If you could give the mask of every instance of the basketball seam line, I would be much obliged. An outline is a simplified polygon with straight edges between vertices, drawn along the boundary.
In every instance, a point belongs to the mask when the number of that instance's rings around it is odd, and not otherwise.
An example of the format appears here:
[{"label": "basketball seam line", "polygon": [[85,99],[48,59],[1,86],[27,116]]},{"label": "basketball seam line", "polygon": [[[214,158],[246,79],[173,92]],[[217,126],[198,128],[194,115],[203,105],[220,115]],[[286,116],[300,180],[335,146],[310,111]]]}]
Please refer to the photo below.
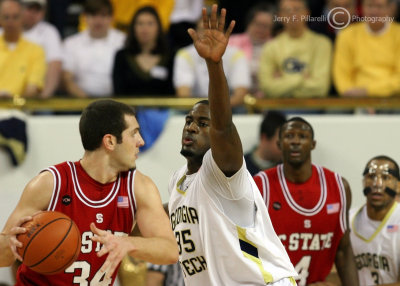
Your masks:
[{"label": "basketball seam line", "polygon": [[80,234],[80,232],[76,225],[75,228],[77,229],[78,235],[78,239],[79,237],[75,251],[75,253],[73,257],[66,263],[61,267],[53,271],[49,272],[40,272],[43,274],[49,275],[58,273],[61,269],[65,268],[66,265],[71,264],[73,264],[70,262],[74,262],[77,258],[79,256],[81,243]]},{"label": "basketball seam line", "polygon": [[[69,229],[68,230],[63,238],[49,254],[41,259],[41,260],[34,264],[29,266],[27,266],[31,268],[36,266],[41,263],[45,260],[52,254],[56,251],[59,246],[61,245],[68,235],[71,229],[72,225],[72,220],[69,219],[70,223]],[[48,225],[58,220],[65,219],[67,218],[58,218],[48,223],[41,228],[32,238],[25,249],[25,251],[30,243],[37,234]],[[25,254],[25,252],[23,253]]]}]

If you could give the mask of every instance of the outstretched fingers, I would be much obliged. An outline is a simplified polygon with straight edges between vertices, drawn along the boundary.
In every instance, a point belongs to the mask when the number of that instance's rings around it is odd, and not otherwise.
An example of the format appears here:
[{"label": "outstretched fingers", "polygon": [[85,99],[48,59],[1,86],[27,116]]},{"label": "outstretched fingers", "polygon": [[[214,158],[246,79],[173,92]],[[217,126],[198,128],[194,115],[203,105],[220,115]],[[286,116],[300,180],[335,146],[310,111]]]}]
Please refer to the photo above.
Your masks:
[{"label": "outstretched fingers", "polygon": [[209,29],[210,27],[209,21],[207,13],[207,10],[204,6],[202,10],[202,15],[203,29]]},{"label": "outstretched fingers", "polygon": [[225,33],[225,37],[228,38],[229,38],[232,32],[236,22],[233,20],[232,20]]},{"label": "outstretched fingers", "polygon": [[189,28],[188,31],[189,36],[192,38],[193,42],[196,42],[198,40],[198,36],[195,30],[191,28]]},{"label": "outstretched fingers", "polygon": [[217,20],[217,8],[218,8],[217,4],[213,4],[212,7],[212,9],[210,17],[210,25],[211,29],[217,29],[218,25]]},{"label": "outstretched fingers", "polygon": [[224,8],[222,8],[221,11],[218,23],[218,30],[222,32],[224,32],[225,23],[226,13],[226,9]]}]

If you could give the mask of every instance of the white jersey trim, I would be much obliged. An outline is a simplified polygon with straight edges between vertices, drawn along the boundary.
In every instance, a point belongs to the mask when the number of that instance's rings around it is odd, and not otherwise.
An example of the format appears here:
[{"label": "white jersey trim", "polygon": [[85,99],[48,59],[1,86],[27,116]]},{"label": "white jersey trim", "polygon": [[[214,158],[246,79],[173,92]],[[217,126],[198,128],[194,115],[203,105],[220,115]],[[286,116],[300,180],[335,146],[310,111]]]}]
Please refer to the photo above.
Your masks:
[{"label": "white jersey trim", "polygon": [[268,210],[269,204],[270,193],[270,188],[268,176],[263,172],[261,172],[257,175],[260,176],[262,184],[262,188],[263,194],[262,192],[263,199]]},{"label": "white jersey trim", "polygon": [[61,187],[61,177],[58,170],[53,166],[50,167],[45,169],[44,171],[49,171],[53,176],[54,185],[53,187],[52,196],[47,210],[52,211],[54,211],[57,203]]},{"label": "white jersey trim", "polygon": [[340,175],[336,173],[335,172],[335,176],[339,190],[341,203],[342,206],[340,212],[340,226],[343,233],[347,230],[348,226],[346,216],[347,211],[346,194],[342,179]]},{"label": "white jersey trim", "polygon": [[135,215],[137,208],[134,192],[134,180],[136,172],[136,170],[132,171],[129,171],[128,174],[127,182],[128,190],[128,197],[130,202],[130,206],[133,218],[135,218]]},{"label": "white jersey trim", "polygon": [[69,161],[67,163],[70,168],[72,181],[73,182],[74,190],[75,193],[81,202],[88,206],[95,208],[100,208],[106,206],[113,201],[117,194],[119,190],[120,186],[120,177],[118,174],[118,179],[114,183],[112,188],[107,196],[103,199],[99,201],[95,201],[90,199],[85,195],[80,186],[79,181],[77,177],[76,170],[74,163],[73,163]]},{"label": "white jersey trim", "polygon": [[289,206],[296,212],[305,216],[312,216],[320,212],[323,208],[326,202],[327,196],[327,189],[325,175],[322,168],[320,166],[314,165],[317,170],[319,179],[321,192],[319,201],[312,209],[308,209],[301,206],[297,204],[291,195],[288,187],[286,181],[283,170],[283,166],[281,163],[277,168],[279,180],[284,196]]},{"label": "white jersey trim", "polygon": [[392,206],[383,219],[380,224],[378,228],[376,228],[375,232],[369,237],[365,237],[358,232],[355,226],[355,222],[357,218],[357,217],[361,212],[365,206],[364,204],[355,214],[353,218],[351,223],[352,225],[352,229],[355,235],[362,240],[367,243],[373,241],[376,236],[381,232],[382,228],[386,225],[392,214],[395,210],[398,204],[395,200]]}]

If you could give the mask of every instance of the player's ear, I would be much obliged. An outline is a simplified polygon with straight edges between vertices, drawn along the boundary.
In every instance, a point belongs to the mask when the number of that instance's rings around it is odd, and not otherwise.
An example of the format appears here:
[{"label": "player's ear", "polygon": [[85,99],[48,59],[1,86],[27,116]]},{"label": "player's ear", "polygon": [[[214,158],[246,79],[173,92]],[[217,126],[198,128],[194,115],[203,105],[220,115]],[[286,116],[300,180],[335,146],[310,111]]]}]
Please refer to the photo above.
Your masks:
[{"label": "player's ear", "polygon": [[313,140],[312,142],[312,146],[311,150],[314,150],[316,146],[317,143],[316,140]]},{"label": "player's ear", "polygon": [[281,144],[281,142],[279,138],[276,142],[276,143],[278,147],[278,149],[282,151]]},{"label": "player's ear", "polygon": [[107,150],[114,150],[115,146],[117,142],[116,137],[114,135],[110,134],[105,134],[102,141],[104,146]]}]

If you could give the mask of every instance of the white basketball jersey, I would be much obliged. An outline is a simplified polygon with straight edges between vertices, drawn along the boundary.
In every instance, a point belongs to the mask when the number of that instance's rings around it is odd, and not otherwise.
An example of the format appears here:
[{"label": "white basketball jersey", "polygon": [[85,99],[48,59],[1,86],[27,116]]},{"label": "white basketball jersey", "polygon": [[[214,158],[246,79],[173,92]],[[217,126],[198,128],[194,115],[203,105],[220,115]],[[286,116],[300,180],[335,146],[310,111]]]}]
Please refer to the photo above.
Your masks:
[{"label": "white basketball jersey", "polygon": [[[352,211],[350,216],[351,220],[351,240],[360,282],[360,286],[369,285],[376,285],[380,284],[393,283],[397,281],[399,273],[400,261],[400,208],[396,201],[381,223],[369,219],[367,215],[365,205],[356,212]],[[367,231],[373,227],[377,229],[374,232],[370,231],[370,235],[362,235]]]},{"label": "white basketball jersey", "polygon": [[196,286],[213,285],[218,286],[227,285],[231,286],[240,285],[265,285],[287,277],[291,277],[297,275],[283,246],[273,229],[268,213],[259,191],[248,171],[243,167],[239,172],[247,172],[246,178],[250,180],[255,202],[255,210],[254,227],[240,227],[230,220],[207,192],[207,188],[218,189],[229,188],[228,180],[218,168],[219,172],[211,171],[216,165],[209,150],[203,158],[203,163],[200,169],[196,174],[190,175],[190,183],[184,192],[180,186],[187,170],[185,166],[175,173],[170,183],[170,190],[169,211],[172,228],[175,234],[180,251],[179,260],[185,279],[185,285]]}]

